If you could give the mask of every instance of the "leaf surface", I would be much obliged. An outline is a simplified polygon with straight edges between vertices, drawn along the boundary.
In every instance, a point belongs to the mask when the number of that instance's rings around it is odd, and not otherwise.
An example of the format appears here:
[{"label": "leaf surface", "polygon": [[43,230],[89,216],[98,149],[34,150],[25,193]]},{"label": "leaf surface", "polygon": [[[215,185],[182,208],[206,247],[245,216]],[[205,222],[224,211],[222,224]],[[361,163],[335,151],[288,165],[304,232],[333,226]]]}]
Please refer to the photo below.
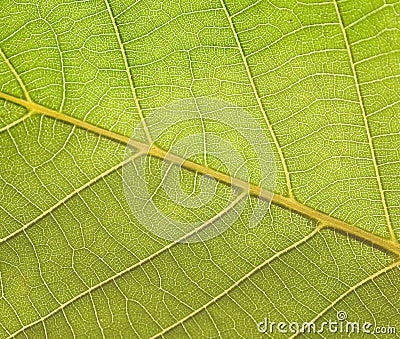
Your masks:
[{"label": "leaf surface", "polygon": [[[0,175],[1,183],[0,206],[0,337],[258,337],[257,324],[266,318],[276,323],[337,321],[338,311],[345,311],[349,321],[370,322],[375,327],[389,325],[400,327],[399,269],[400,203],[400,105],[400,2],[390,1],[205,1],[162,2],[156,1],[41,1],[19,2],[5,0],[0,11]],[[165,226],[167,221],[191,226],[172,238],[158,236],[157,230]],[[151,194],[151,201],[165,219],[146,213],[149,202],[139,203],[141,189]],[[125,186],[127,165],[142,161],[143,176],[130,171],[131,185]],[[286,338],[300,334],[275,332],[262,335]],[[268,141],[271,158],[262,153],[264,140]],[[335,337],[332,333],[314,333],[315,337]],[[268,209],[262,210],[267,198],[272,200]]]}]

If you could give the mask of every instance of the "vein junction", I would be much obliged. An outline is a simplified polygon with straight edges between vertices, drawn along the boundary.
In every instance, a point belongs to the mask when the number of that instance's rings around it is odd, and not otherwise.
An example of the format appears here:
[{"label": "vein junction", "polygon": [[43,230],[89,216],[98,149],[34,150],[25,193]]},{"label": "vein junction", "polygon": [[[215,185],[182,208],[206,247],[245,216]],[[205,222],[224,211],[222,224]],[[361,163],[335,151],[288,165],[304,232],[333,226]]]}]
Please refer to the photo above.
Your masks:
[{"label": "vein junction", "polygon": [[391,239],[386,239],[376,235],[329,215],[314,209],[298,201],[293,197],[287,197],[276,194],[261,187],[233,177],[215,170],[209,167],[198,164],[166,151],[153,144],[148,144],[133,140],[126,136],[102,128],[90,123],[48,108],[34,102],[15,97],[6,93],[0,92],[0,98],[17,104],[27,108],[33,114],[42,114],[87,130],[97,134],[131,146],[137,149],[139,153],[149,155],[180,166],[185,169],[214,177],[216,180],[235,187],[250,195],[271,201],[276,204],[318,221],[319,229],[326,228],[332,228],[346,233],[371,244],[375,245],[400,256],[400,243]]}]

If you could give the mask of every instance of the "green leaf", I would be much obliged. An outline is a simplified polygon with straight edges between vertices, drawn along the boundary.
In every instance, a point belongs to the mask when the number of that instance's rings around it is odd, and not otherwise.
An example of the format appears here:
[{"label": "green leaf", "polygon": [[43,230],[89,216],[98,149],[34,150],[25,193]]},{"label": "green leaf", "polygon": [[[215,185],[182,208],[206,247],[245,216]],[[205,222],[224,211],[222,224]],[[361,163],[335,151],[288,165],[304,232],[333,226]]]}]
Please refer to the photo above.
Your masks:
[{"label": "green leaf", "polygon": [[[176,2],[99,0],[85,1],[4,1],[0,11],[0,181],[0,337],[172,337],[264,337],[283,338],[306,335],[312,337],[363,336],[367,333],[312,332],[312,325],[292,332],[293,324],[315,323],[318,330],[325,322],[336,321],[346,327],[346,322],[371,323],[370,331],[399,329],[400,181],[400,3],[391,0],[275,1],[261,0]],[[276,326],[282,321],[286,333]]]}]

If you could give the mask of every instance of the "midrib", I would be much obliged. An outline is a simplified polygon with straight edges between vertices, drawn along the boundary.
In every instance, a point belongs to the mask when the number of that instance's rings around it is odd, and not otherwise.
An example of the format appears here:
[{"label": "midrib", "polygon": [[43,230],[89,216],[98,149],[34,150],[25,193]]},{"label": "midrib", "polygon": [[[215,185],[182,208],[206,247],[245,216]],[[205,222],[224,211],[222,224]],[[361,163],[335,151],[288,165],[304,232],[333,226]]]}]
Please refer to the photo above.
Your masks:
[{"label": "midrib", "polygon": [[211,176],[223,183],[239,188],[250,195],[271,201],[276,204],[318,221],[322,228],[332,228],[344,232],[394,253],[399,256],[400,254],[400,245],[394,241],[380,237],[322,212],[316,210],[306,205],[299,202],[293,197],[287,197],[274,193],[263,188],[205,166],[198,164],[166,151],[153,144],[150,145],[139,141],[133,140],[126,136],[108,130],[57,111],[48,108],[34,102],[15,97],[6,93],[0,92],[0,98],[17,104],[27,108],[30,112],[39,113],[84,129],[97,134],[133,147],[137,149],[142,153],[176,164],[188,170]]}]

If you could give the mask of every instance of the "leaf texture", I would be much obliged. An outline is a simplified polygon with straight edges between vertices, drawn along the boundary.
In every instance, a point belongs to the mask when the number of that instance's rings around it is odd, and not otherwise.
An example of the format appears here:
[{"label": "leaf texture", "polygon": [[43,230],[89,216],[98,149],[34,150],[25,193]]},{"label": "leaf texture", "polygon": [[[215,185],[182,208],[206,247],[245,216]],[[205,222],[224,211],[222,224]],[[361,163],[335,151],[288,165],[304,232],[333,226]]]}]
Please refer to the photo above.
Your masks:
[{"label": "leaf texture", "polygon": [[[265,0],[175,1],[16,1],[3,0],[0,11],[0,182],[0,337],[12,337],[141,337],[192,338],[207,337],[246,338],[259,337],[286,338],[305,335],[301,333],[259,333],[257,324],[267,318],[275,322],[322,322],[337,319],[338,311],[345,311],[350,321],[370,322],[374,326],[392,325],[400,332],[400,243],[400,179],[400,3],[392,0],[274,1]],[[148,212],[148,200],[139,205],[140,189],[150,192],[153,205],[172,221],[196,226],[169,240],[156,232],[167,224]],[[133,184],[124,187],[127,165],[142,161],[143,176],[129,171]],[[268,141],[273,157],[261,153],[263,139]],[[254,216],[268,199],[272,201],[251,226]],[[337,333],[312,333],[310,337],[337,337]],[[136,213],[129,198],[129,190],[135,196]],[[174,200],[182,191],[189,200]],[[201,195],[202,184],[208,193]]]}]

